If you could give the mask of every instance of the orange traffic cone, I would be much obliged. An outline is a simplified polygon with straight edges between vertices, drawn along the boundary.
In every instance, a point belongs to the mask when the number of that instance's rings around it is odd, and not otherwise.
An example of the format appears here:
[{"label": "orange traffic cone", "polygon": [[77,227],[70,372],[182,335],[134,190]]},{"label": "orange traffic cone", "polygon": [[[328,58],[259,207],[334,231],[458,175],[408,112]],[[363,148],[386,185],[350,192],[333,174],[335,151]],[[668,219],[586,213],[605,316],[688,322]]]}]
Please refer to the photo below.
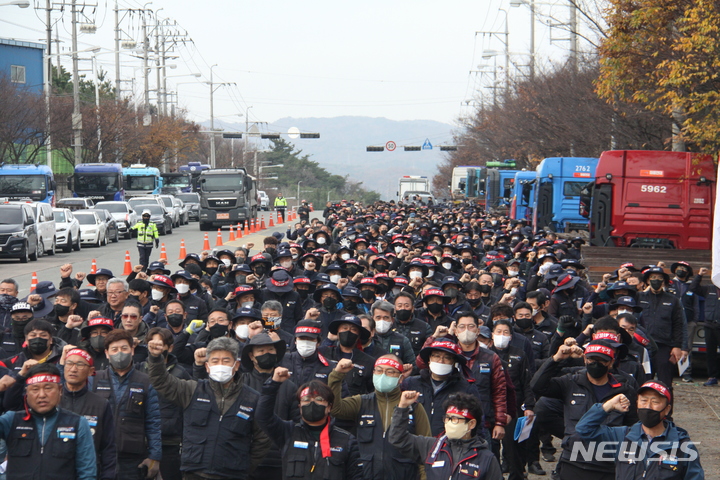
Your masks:
[{"label": "orange traffic cone", "polygon": [[275,226],[273,222],[273,216],[271,215],[269,219],[269,227],[273,227]]},{"label": "orange traffic cone", "polygon": [[204,235],[204,239],[203,250],[209,251],[211,247],[210,248],[208,233],[205,233]]},{"label": "orange traffic cone", "polygon": [[260,220],[260,230],[262,230],[266,229],[266,227],[264,218],[263,216]]},{"label": "orange traffic cone", "polygon": [[94,274],[97,272],[97,268],[96,259],[92,259],[91,268],[90,274]]},{"label": "orange traffic cone", "polygon": [[127,276],[131,274],[133,270],[132,267],[131,259],[129,251],[126,251],[125,259],[124,263],[124,267],[123,276]]},{"label": "orange traffic cone", "polygon": [[222,233],[221,228],[218,228],[217,234],[216,245],[217,246],[222,246],[223,244]]},{"label": "orange traffic cone", "polygon": [[187,256],[186,247],[184,241],[184,239],[181,239],[180,250],[179,256],[178,259],[181,260],[185,260],[183,259]]},{"label": "orange traffic cone", "polygon": [[239,223],[238,222],[237,228],[237,232],[236,239],[238,239],[242,238],[243,234],[242,229],[242,225]]},{"label": "orange traffic cone", "polygon": [[160,260],[164,260],[167,262],[168,262],[168,258],[165,245],[163,242],[161,245]]},{"label": "orange traffic cone", "polygon": [[32,274],[30,291],[31,293],[34,292],[37,286],[38,282],[37,274],[38,273],[34,272]]},{"label": "orange traffic cone", "polygon": [[[279,210],[277,213],[277,224],[279,224],[283,223],[282,220],[281,212]],[[272,223],[272,218],[271,221]]]},{"label": "orange traffic cone", "polygon": [[233,225],[230,225],[229,236],[229,240],[227,241],[234,241],[235,239],[234,230]]},{"label": "orange traffic cone", "polygon": [[244,233],[245,235],[249,235],[250,233],[249,224],[250,222],[247,218],[244,223]]},{"label": "orange traffic cone", "polygon": [[251,233],[256,233],[256,223],[254,218],[250,220],[251,224],[250,229],[251,227]]}]

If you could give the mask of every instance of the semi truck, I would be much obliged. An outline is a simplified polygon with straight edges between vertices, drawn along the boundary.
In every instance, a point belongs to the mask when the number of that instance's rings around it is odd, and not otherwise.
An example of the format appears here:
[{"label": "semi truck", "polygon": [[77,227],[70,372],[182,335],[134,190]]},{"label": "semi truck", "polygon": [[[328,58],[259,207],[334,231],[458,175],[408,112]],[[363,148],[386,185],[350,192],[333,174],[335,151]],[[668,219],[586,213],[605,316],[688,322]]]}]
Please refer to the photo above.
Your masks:
[{"label": "semi truck", "polygon": [[175,192],[188,193],[193,192],[192,179],[191,173],[182,171],[180,172],[161,173],[162,183],[162,187],[167,192],[171,194]]},{"label": "semi truck", "polygon": [[397,194],[399,202],[404,200],[411,194],[419,194],[430,195],[430,188],[428,176],[404,176],[399,178],[399,184]]},{"label": "semi truck", "polygon": [[518,220],[525,220],[529,222],[532,221],[535,202],[535,194],[536,178],[537,172],[533,170],[523,170],[515,173],[513,188],[513,198],[511,208],[511,218]]},{"label": "semi truck", "polygon": [[0,198],[4,198],[10,201],[31,201],[49,203],[54,206],[56,198],[55,194],[57,189],[53,173],[50,167],[46,165],[34,164],[0,164]]},{"label": "semi truck", "polygon": [[89,198],[98,201],[125,201],[125,196],[123,172],[123,168],[121,164],[102,163],[88,163],[75,166],[73,175],[68,178],[68,187],[73,193],[73,197],[80,197]]},{"label": "semi truck", "polygon": [[199,191],[199,181],[200,175],[202,171],[208,170],[212,167],[208,164],[203,164],[199,162],[188,162],[188,165],[183,165],[178,168],[178,171],[184,173],[189,173],[191,176],[191,191]]},{"label": "semi truck", "polygon": [[200,199],[199,226],[201,231],[225,225],[234,225],[240,223],[244,225],[245,221],[257,217],[258,204],[257,197],[256,180],[248,174],[244,167],[235,168],[203,170],[199,177]]},{"label": "semi truck", "polygon": [[123,171],[125,194],[127,198],[157,194],[161,194],[162,180],[159,169],[152,167],[148,167],[144,164],[134,164],[129,167],[124,168]]}]

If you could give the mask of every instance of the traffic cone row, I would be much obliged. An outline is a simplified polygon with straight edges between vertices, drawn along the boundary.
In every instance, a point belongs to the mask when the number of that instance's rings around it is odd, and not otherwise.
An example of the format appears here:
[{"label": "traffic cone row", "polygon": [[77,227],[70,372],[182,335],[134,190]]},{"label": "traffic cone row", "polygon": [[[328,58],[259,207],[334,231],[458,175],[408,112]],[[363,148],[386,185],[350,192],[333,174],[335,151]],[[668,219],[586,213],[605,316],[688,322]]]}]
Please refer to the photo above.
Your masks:
[{"label": "traffic cone row", "polygon": [[204,236],[203,250],[205,251],[209,251],[211,248],[210,246],[208,233],[205,233]]},{"label": "traffic cone row", "polygon": [[218,228],[217,234],[216,245],[218,247],[223,245],[222,233],[221,228]]},{"label": "traffic cone row", "polygon": [[164,260],[167,262],[169,261],[168,258],[165,245],[163,242],[161,245],[160,260]]},{"label": "traffic cone row", "polygon": [[33,272],[32,274],[30,292],[32,293],[34,292],[38,284],[37,272]]},{"label": "traffic cone row", "polygon": [[184,259],[187,255],[186,247],[185,244],[184,239],[181,239],[180,251],[178,259],[180,260],[184,260]]},{"label": "traffic cone row", "polygon": [[124,267],[123,276],[127,276],[131,274],[133,270],[132,267],[131,259],[129,251],[126,251],[125,259],[124,263]]}]

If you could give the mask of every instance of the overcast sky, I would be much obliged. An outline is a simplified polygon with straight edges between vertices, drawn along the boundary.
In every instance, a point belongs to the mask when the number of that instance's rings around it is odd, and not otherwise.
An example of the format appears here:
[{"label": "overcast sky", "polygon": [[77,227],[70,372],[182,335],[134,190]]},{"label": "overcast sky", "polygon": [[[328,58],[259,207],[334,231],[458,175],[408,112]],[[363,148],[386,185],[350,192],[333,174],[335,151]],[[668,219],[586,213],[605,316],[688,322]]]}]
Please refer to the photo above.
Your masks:
[{"label": "overcast sky", "polygon": [[[147,7],[160,12],[158,16],[176,21],[194,42],[176,47],[177,59],[167,61],[178,66],[167,75],[203,74],[199,80],[189,76],[168,78],[168,91],[179,91],[179,106],[189,109],[189,117],[200,122],[209,119],[209,86],[200,82],[209,80],[210,66],[215,64],[215,81],[235,84],[218,88],[215,98],[215,116],[222,120],[239,122],[249,106],[249,121],[272,121],[284,117],[332,117],[342,115],[382,117],[398,120],[428,119],[450,123],[469,111],[466,102],[471,100],[482,79],[476,74],[470,74],[482,61],[483,50],[504,50],[501,41],[475,32],[505,30],[505,8],[508,12],[511,50],[515,73],[528,63],[529,11],[527,7],[511,8],[508,0],[455,1],[397,0],[369,0],[361,3],[335,0],[286,1],[194,0],[155,0]],[[114,0],[100,1],[97,8],[85,7],[86,21],[98,25],[97,33],[80,35],[80,49],[98,45],[104,48],[98,61],[114,80],[113,12]],[[44,37],[45,12],[3,5],[0,9],[0,36],[37,42]],[[536,40],[541,60],[564,58],[569,43],[563,40],[550,43],[550,37],[568,37],[564,32],[541,25],[547,18],[538,18]],[[123,89],[139,96],[142,91],[141,61],[125,50],[121,56]],[[70,7],[52,13],[64,50],[70,51]],[[126,14],[121,24],[125,37],[140,41],[140,15]],[[558,0],[558,6],[537,8],[560,19],[567,19],[567,2]],[[142,2],[122,0],[119,8],[141,8]],[[483,61],[504,65],[502,57]],[[151,71],[151,89],[155,88],[155,70]],[[45,0],[30,0],[36,4],[45,5]],[[89,68],[89,62],[82,62],[82,68]],[[69,67],[69,56],[62,60]]]}]

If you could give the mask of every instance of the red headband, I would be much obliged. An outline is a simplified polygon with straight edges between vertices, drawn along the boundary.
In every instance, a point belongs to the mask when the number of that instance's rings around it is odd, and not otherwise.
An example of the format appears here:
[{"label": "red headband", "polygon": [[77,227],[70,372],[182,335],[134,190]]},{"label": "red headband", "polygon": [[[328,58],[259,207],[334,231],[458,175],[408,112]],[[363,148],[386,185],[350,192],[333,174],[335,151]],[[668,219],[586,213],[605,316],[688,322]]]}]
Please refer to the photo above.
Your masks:
[{"label": "red headband", "polygon": [[306,387],[306,388],[302,390],[300,394],[300,398],[311,395],[315,395],[318,393],[310,390],[312,389],[308,388],[310,387]]},{"label": "red headband", "polygon": [[300,333],[304,333],[321,334],[321,329],[316,327],[315,327],[299,326],[301,327],[296,327],[295,332],[296,334]]},{"label": "red headband", "polygon": [[618,334],[610,332],[599,332],[594,334],[593,333],[592,339],[595,340],[605,339],[606,340],[610,340],[614,342],[619,343],[620,339],[620,337]]},{"label": "red headband", "polygon": [[26,380],[26,385],[31,385],[39,383],[55,383],[60,384],[61,382],[60,376],[51,374],[41,373],[43,374],[38,374],[31,377]]},{"label": "red headband", "polygon": [[603,354],[608,356],[612,359],[614,359],[615,354],[614,350],[608,347],[601,345],[589,345],[585,350],[585,355],[592,353],[598,353]]},{"label": "red headband", "polygon": [[94,366],[94,361],[92,357],[85,351],[81,349],[73,349],[69,351],[68,351],[65,358],[75,355],[79,356],[86,360],[89,364],[90,366]]},{"label": "red headband", "polygon": [[468,419],[476,419],[473,415],[469,413],[468,409],[459,409],[454,406],[450,406],[447,411],[446,414],[456,414]]},{"label": "red headband", "polygon": [[401,363],[396,360],[392,358],[384,357],[385,358],[380,358],[375,362],[375,366],[388,366],[392,367],[396,369],[402,373],[403,371],[403,367]]}]

